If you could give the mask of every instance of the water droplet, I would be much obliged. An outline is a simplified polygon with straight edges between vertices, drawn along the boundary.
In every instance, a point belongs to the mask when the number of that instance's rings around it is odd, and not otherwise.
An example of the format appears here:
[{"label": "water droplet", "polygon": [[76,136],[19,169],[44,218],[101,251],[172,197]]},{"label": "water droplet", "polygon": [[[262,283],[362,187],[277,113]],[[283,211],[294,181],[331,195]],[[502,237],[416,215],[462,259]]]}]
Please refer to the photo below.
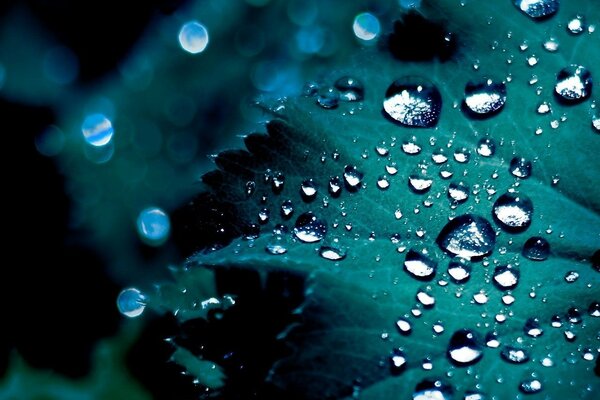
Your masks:
[{"label": "water droplet", "polygon": [[358,190],[361,186],[363,177],[363,173],[357,170],[356,166],[350,165],[346,165],[344,171],[344,179],[345,185],[348,190],[353,192]]},{"label": "water droplet", "polygon": [[433,179],[430,178],[423,174],[419,173],[415,173],[410,175],[408,179],[409,186],[412,191],[418,194],[422,194],[428,191],[431,187],[433,183]]},{"label": "water droplet", "polygon": [[519,390],[525,394],[532,394],[540,392],[542,389],[542,383],[537,379],[533,379],[529,380],[522,381],[519,386]]},{"label": "water droplet", "polygon": [[555,328],[560,328],[562,325],[562,321],[560,316],[558,315],[553,315],[551,318],[551,326]]},{"label": "water droplet", "polygon": [[546,114],[552,111],[550,103],[546,102],[543,102],[539,104],[537,108],[537,113],[540,114]]},{"label": "water droplet", "polygon": [[293,214],[294,210],[292,201],[290,200],[286,200],[282,203],[281,208],[281,214],[282,218],[286,220],[290,218]]},{"label": "water droplet", "polygon": [[362,83],[355,78],[348,76],[343,76],[336,81],[334,85],[339,92],[340,100],[349,102],[360,101],[364,100],[364,87]]},{"label": "water droplet", "polygon": [[450,182],[448,189],[448,196],[453,202],[457,203],[461,203],[467,200],[469,196],[469,187],[465,183],[461,182]]},{"label": "water droplet", "polygon": [[311,212],[306,212],[299,216],[295,224],[293,231],[294,235],[301,241],[305,243],[314,243],[323,239],[327,232],[327,227],[325,223],[319,219]]},{"label": "water droplet", "polygon": [[342,188],[343,182],[342,184],[342,179],[338,176],[330,178],[328,186],[329,193],[330,193],[332,197],[336,198],[337,197],[341,194]]},{"label": "water droplet", "polygon": [[357,15],[354,19],[353,26],[353,31],[355,36],[359,39],[367,42],[372,41],[377,38],[380,32],[381,28],[380,23],[377,17],[370,13],[362,13]]},{"label": "water droplet", "polygon": [[547,18],[553,15],[558,11],[559,5],[559,0],[514,0],[514,3],[517,8],[530,17],[534,19],[542,19]]},{"label": "water droplet", "polygon": [[487,294],[483,291],[478,292],[473,295],[473,300],[478,304],[485,304],[488,302],[489,298]]},{"label": "water droplet", "polygon": [[519,178],[523,179],[527,178],[531,175],[532,167],[532,163],[524,158],[520,157],[514,157],[510,163],[509,170],[512,175]]},{"label": "water droplet", "polygon": [[285,182],[285,177],[282,173],[278,172],[275,172],[271,178],[271,186],[274,193],[277,194],[281,193],[283,190]]},{"label": "water droplet", "polygon": [[436,240],[441,249],[452,255],[467,259],[472,259],[482,257],[491,254],[494,249],[495,243],[495,233],[493,228],[489,222],[484,218],[470,214],[464,214],[453,219],[444,226]]},{"label": "water droplet", "polygon": [[575,341],[577,337],[575,333],[573,331],[569,330],[566,330],[563,332],[566,340],[570,342],[571,342]]},{"label": "water droplet", "polygon": [[600,133],[600,115],[594,115],[592,118],[592,126],[596,131]]},{"label": "water droplet", "polygon": [[435,299],[431,293],[432,292],[428,289],[424,289],[422,288],[417,291],[416,298],[418,302],[422,304],[425,308],[430,308],[434,306],[435,304]]},{"label": "water droplet", "polygon": [[432,328],[435,334],[439,335],[443,333],[445,329],[441,322],[438,321],[437,323],[433,324]]},{"label": "water droplet", "polygon": [[300,192],[302,198],[305,202],[309,202],[313,201],[316,197],[318,191],[316,185],[312,179],[308,179],[308,180],[303,181],[301,185]]},{"label": "water droplet", "polygon": [[401,147],[404,153],[410,155],[416,155],[420,153],[422,149],[422,147],[418,144],[417,139],[417,138],[413,136],[404,140]]},{"label": "water droplet", "polygon": [[559,97],[562,100],[568,103],[575,103],[583,100],[589,97],[591,93],[593,84],[591,74],[585,67],[578,65],[571,65],[563,69],[557,74],[557,82],[555,86],[555,92]]},{"label": "water droplet", "polygon": [[518,269],[509,264],[510,265],[500,266],[496,267],[494,273],[493,277],[494,283],[499,289],[503,290],[507,290],[512,289],[516,287],[518,283],[520,274]]},{"label": "water droplet", "polygon": [[339,92],[335,88],[331,87],[327,87],[319,90],[316,102],[318,105],[325,109],[333,109],[337,108],[339,104],[340,96]]},{"label": "water droplet", "polygon": [[184,24],[183,24],[179,32],[179,42],[182,49],[192,54],[197,54],[203,52],[206,48],[209,42],[209,37],[208,32],[205,26],[196,21],[190,21]]},{"label": "water droplet", "polygon": [[560,45],[557,39],[553,37],[551,37],[543,43],[543,46],[545,50],[552,53],[558,51]]},{"label": "water droplet", "polygon": [[504,194],[497,199],[493,206],[493,216],[496,222],[504,229],[510,232],[523,232],[529,227],[532,221],[533,207],[533,202],[526,196],[508,192]]},{"label": "water droplet", "polygon": [[510,346],[506,346],[500,351],[501,358],[508,362],[516,364],[521,364],[529,361],[529,356],[526,350]]},{"label": "water droplet", "polygon": [[146,298],[143,293],[139,290],[135,288],[127,288],[120,292],[117,298],[117,307],[120,313],[125,316],[130,318],[134,318],[140,316],[144,311],[146,307]]},{"label": "water droplet", "polygon": [[390,184],[389,180],[384,176],[380,176],[377,181],[377,187],[380,189],[385,190],[389,188]]},{"label": "water droplet", "polygon": [[550,253],[550,245],[547,240],[541,237],[530,237],[525,243],[522,250],[522,255],[527,258],[531,260],[538,261],[542,261],[547,259]]},{"label": "water droplet", "polygon": [[410,78],[405,78],[394,81],[387,90],[383,104],[384,110],[391,118],[406,126],[427,128],[436,126],[440,116],[442,104],[441,94],[435,86],[424,79]]},{"label": "water droplet", "polygon": [[452,336],[449,343],[447,353],[453,364],[460,366],[468,366],[476,363],[483,357],[483,349],[480,340],[474,331],[466,329],[462,329],[455,332]]},{"label": "water droplet", "polygon": [[448,266],[448,273],[454,282],[459,283],[464,283],[468,281],[470,277],[471,269],[471,265],[464,260],[459,258],[451,261]]},{"label": "water droplet", "polygon": [[600,317],[600,302],[596,301],[593,301],[589,306],[588,310],[588,314],[593,317]]},{"label": "water droplet", "polygon": [[536,338],[542,335],[543,334],[543,330],[540,325],[539,320],[536,318],[529,318],[526,322],[524,328],[524,332],[528,335],[532,337]]},{"label": "water droplet", "polygon": [[404,353],[401,349],[394,349],[390,357],[390,365],[392,374],[398,374],[405,370],[407,361],[406,357]]},{"label": "water droplet", "polygon": [[339,261],[343,260],[346,256],[346,252],[342,249],[337,247],[329,246],[321,246],[319,250],[319,255],[323,258],[332,261]]},{"label": "water droplet", "polygon": [[142,241],[151,246],[158,246],[164,243],[168,238],[170,231],[170,221],[168,215],[161,209],[157,207],[148,207],[140,212],[137,219],[137,232]]},{"label": "water droplet", "polygon": [[568,271],[565,275],[565,277],[564,278],[567,283],[572,283],[576,282],[579,277],[579,273],[575,271]]},{"label": "water droplet", "polygon": [[465,148],[463,147],[456,150],[455,149],[454,155],[454,159],[459,163],[466,163],[469,161],[470,157],[470,152]]},{"label": "water droplet", "polygon": [[579,15],[578,15],[567,22],[567,31],[572,34],[576,35],[581,33],[585,30],[586,26],[583,16]]},{"label": "water droplet", "polygon": [[478,392],[468,391],[466,392],[465,393],[464,400],[486,400],[486,396],[483,394]]},{"label": "water droplet", "polygon": [[487,347],[492,348],[498,348],[500,345],[500,341],[497,332],[490,332],[486,335],[485,342]]},{"label": "water droplet", "polygon": [[435,275],[437,266],[437,262],[428,256],[425,251],[420,252],[410,249],[406,255],[404,263],[404,268],[409,274],[418,279],[423,280],[431,280]]},{"label": "water droplet", "polygon": [[95,147],[101,147],[107,145],[112,139],[114,132],[111,121],[103,114],[92,114],[85,118],[81,128],[86,143]]},{"label": "water droplet", "polygon": [[396,325],[398,328],[401,334],[406,335],[410,334],[412,329],[412,327],[410,323],[407,319],[401,318],[399,318],[396,323]]},{"label": "water droplet", "polygon": [[264,208],[260,210],[258,214],[258,222],[263,225],[268,223],[270,216],[270,211],[268,208]]},{"label": "water droplet", "polygon": [[479,140],[477,148],[477,153],[482,156],[485,157],[490,157],[494,155],[496,150],[496,145],[494,140],[490,138],[483,138]]},{"label": "water droplet", "polygon": [[320,86],[317,82],[311,81],[305,83],[302,89],[302,95],[305,97],[313,97],[317,95],[319,91]]},{"label": "water droplet", "polygon": [[444,382],[440,380],[435,380],[426,378],[418,383],[412,396],[413,400],[450,400],[453,396],[453,390],[451,386]]},{"label": "water droplet", "polygon": [[506,87],[504,83],[495,81],[488,79],[480,82],[468,82],[465,88],[465,95],[464,104],[472,115],[483,117],[491,116],[500,111],[503,107],[506,101],[507,97]]},{"label": "water droplet", "polygon": [[582,317],[581,313],[578,308],[572,307],[567,311],[567,317],[568,321],[572,324],[578,324],[582,323]]}]

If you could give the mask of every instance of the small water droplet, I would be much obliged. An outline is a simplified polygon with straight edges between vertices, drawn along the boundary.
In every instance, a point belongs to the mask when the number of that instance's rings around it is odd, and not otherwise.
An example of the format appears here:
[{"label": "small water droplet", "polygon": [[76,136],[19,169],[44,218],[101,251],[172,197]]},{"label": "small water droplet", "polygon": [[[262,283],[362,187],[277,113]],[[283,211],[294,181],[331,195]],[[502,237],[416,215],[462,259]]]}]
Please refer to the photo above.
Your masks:
[{"label": "small water droplet", "polygon": [[497,332],[492,331],[487,334],[486,333],[485,342],[487,347],[492,348],[497,348],[499,347],[501,343],[500,342],[499,337]]},{"label": "small water droplet", "polygon": [[547,240],[541,237],[534,236],[528,239],[525,243],[522,250],[522,255],[527,258],[531,260],[538,261],[542,261],[547,259],[550,254],[550,245]]},{"label": "small water droplet", "polygon": [[344,171],[344,180],[346,189],[352,192],[356,191],[361,187],[363,177],[363,173],[357,170],[356,166],[350,165],[346,165]]},{"label": "small water droplet", "polygon": [[364,98],[364,86],[360,81],[355,78],[348,76],[343,76],[334,83],[334,87],[339,91],[340,100],[349,102],[362,101]]},{"label": "small water droplet", "polygon": [[600,317],[600,302],[596,301],[593,301],[589,306],[588,310],[588,314],[593,317]]},{"label": "small water droplet", "polygon": [[455,283],[464,283],[468,281],[470,277],[471,269],[471,265],[463,259],[458,258],[454,260],[450,261],[447,272]]},{"label": "small water droplet", "polygon": [[422,304],[425,308],[430,308],[434,306],[435,304],[435,299],[431,293],[431,291],[426,288],[420,288],[417,292],[416,297],[417,301]]},{"label": "small water droplet", "polygon": [[461,203],[467,200],[469,196],[469,187],[463,182],[450,182],[448,189],[448,197],[455,203]]},{"label": "small water droplet", "polygon": [[493,206],[493,216],[495,221],[505,230],[511,232],[523,232],[532,224],[533,204],[527,196],[520,194],[508,192],[499,197],[495,202]]},{"label": "small water droplet", "polygon": [[288,229],[282,225],[277,225],[273,230],[272,235],[265,247],[266,252],[273,255],[281,255],[287,253],[288,239]]},{"label": "small water droplet", "polygon": [[509,170],[512,175],[519,178],[523,179],[527,178],[531,175],[532,167],[532,162],[521,157],[514,157],[510,163]]},{"label": "small water droplet", "polygon": [[416,155],[420,153],[422,149],[422,147],[418,144],[417,139],[417,138],[413,136],[403,141],[401,148],[404,153],[410,155]]},{"label": "small water droplet", "polygon": [[120,313],[125,316],[130,318],[134,318],[140,316],[144,311],[146,307],[146,298],[143,293],[139,290],[135,288],[127,288],[120,292],[117,298],[117,307]]},{"label": "small water droplet", "polygon": [[453,395],[453,390],[451,386],[441,380],[437,380],[426,378],[418,383],[412,396],[413,400],[448,400],[452,399]]},{"label": "small water droplet", "polygon": [[529,380],[522,381],[519,386],[519,389],[522,393],[527,394],[534,394],[540,392],[542,389],[542,384],[540,380],[536,379],[527,379]]},{"label": "small water droplet", "polygon": [[389,180],[384,176],[380,176],[377,181],[377,187],[382,190],[385,190],[389,188],[390,184]]},{"label": "small water droplet", "polygon": [[311,81],[305,83],[302,89],[302,95],[305,97],[313,97],[317,95],[319,91],[320,86],[317,82]]},{"label": "small water droplet", "polygon": [[393,82],[389,87],[386,92],[383,106],[384,110],[389,117],[405,126],[429,128],[436,126],[440,116],[442,105],[442,99],[439,90],[431,83],[424,79],[413,78],[407,77]]},{"label": "small water droplet", "polygon": [[408,178],[409,187],[413,192],[418,194],[422,194],[430,190],[434,180],[425,175],[421,173],[412,173]]},{"label": "small water droplet", "polygon": [[524,328],[524,332],[529,336],[536,338],[542,335],[543,333],[543,329],[542,329],[538,319],[536,318],[529,318],[526,322]]},{"label": "small water droplet", "polygon": [[452,336],[449,343],[447,351],[448,356],[453,364],[460,366],[466,366],[475,364],[483,357],[483,349],[480,340],[474,331],[466,329],[462,329],[455,332]]},{"label": "small water droplet", "polygon": [[562,100],[568,103],[576,103],[589,97],[591,94],[593,84],[591,74],[585,67],[578,65],[570,65],[559,72],[557,76],[557,82],[555,86],[555,92],[559,97]]},{"label": "small water droplet", "polygon": [[568,321],[572,324],[578,324],[582,323],[582,317],[581,313],[578,308],[572,307],[567,311],[567,317]]},{"label": "small water droplet", "polygon": [[305,243],[312,243],[317,242],[323,239],[327,232],[327,227],[325,223],[319,219],[311,212],[306,212],[299,216],[295,224],[293,231],[294,235],[301,241]]},{"label": "small water droplet", "polygon": [[463,147],[456,150],[455,149],[454,155],[454,159],[459,163],[468,163],[468,162],[470,158],[470,154],[469,150],[464,147]]},{"label": "small water droplet", "polygon": [[496,145],[494,140],[490,138],[483,138],[479,140],[477,148],[477,153],[482,156],[485,157],[490,157],[494,155],[496,150]]},{"label": "small water droplet", "polygon": [[409,274],[417,279],[424,280],[432,280],[435,275],[437,265],[437,261],[434,260],[424,251],[419,252],[413,249],[410,249],[405,256],[404,268]]},{"label": "small water droplet", "polygon": [[300,192],[302,199],[306,202],[312,202],[316,197],[318,192],[317,187],[315,183],[312,179],[308,179],[308,180],[303,181],[300,188]]},{"label": "small water droplet", "polygon": [[506,346],[500,351],[501,358],[510,363],[519,364],[525,363],[525,362],[529,361],[529,356],[525,349],[522,349],[510,346]]},{"label": "small water droplet", "polygon": [[572,34],[575,35],[582,33],[586,28],[584,17],[580,15],[578,15],[567,22],[567,31]]},{"label": "small water droplet", "polygon": [[473,259],[482,257],[491,254],[494,249],[495,243],[495,233],[493,228],[489,222],[484,218],[471,214],[464,214],[453,219],[444,226],[436,240],[441,249],[452,255],[467,259]]},{"label": "small water droplet", "polygon": [[346,257],[346,253],[344,249],[338,247],[328,246],[321,246],[319,250],[319,255],[323,258],[332,261],[341,261]]},{"label": "small water droplet", "polygon": [[494,283],[499,289],[503,290],[507,290],[512,289],[516,287],[519,281],[520,274],[518,269],[509,264],[508,265],[496,267],[494,271],[493,278]]},{"label": "small water droplet", "polygon": [[412,326],[411,324],[407,319],[403,318],[399,318],[396,322],[396,326],[397,326],[401,334],[406,335],[410,334],[412,330]]},{"label": "small water droplet", "polygon": [[536,110],[538,114],[546,114],[552,111],[550,103],[546,102],[543,102],[539,104]]},{"label": "small water droplet", "polygon": [[491,116],[499,112],[503,107],[506,101],[507,97],[506,87],[504,83],[500,82],[495,82],[488,78],[487,80],[467,83],[465,90],[465,95],[464,104],[471,115],[483,117]]},{"label": "small water droplet", "polygon": [[328,190],[332,197],[336,198],[337,196],[338,198],[342,191],[342,187],[343,183],[342,180],[339,176],[335,176],[335,177],[330,178],[328,185]]},{"label": "small water droplet", "polygon": [[600,133],[600,115],[594,115],[592,118],[592,126],[596,131],[596,132]]},{"label": "small water droplet", "polygon": [[277,194],[281,193],[284,187],[285,181],[285,177],[282,173],[278,172],[274,172],[271,178],[271,183],[272,191],[276,194]]},{"label": "small water droplet", "polygon": [[261,224],[267,224],[269,220],[270,216],[270,211],[268,208],[264,208],[260,210],[258,214],[258,222]]},{"label": "small water droplet", "polygon": [[559,5],[559,0],[514,0],[515,6],[521,11],[530,17],[534,19],[542,19],[547,18],[553,15],[558,11]]},{"label": "small water droplet", "polygon": [[407,360],[404,352],[400,349],[394,349],[390,357],[391,367],[391,372],[394,374],[398,374],[402,372],[406,367]]},{"label": "small water droplet", "polygon": [[292,217],[294,211],[293,204],[291,200],[286,200],[282,203],[281,208],[281,214],[282,218],[286,220],[291,218],[291,215]]},{"label": "small water droplet", "polygon": [[316,103],[320,106],[325,109],[334,109],[338,107],[340,99],[340,95],[337,89],[330,87],[326,87],[319,90],[318,95],[316,99]]}]

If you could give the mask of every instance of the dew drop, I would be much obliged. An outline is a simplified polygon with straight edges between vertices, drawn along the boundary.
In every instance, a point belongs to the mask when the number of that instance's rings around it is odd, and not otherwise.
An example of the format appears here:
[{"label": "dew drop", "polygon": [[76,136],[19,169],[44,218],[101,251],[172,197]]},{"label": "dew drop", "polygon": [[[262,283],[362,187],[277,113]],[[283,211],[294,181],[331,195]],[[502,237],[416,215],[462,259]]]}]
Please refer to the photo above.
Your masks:
[{"label": "dew drop", "polygon": [[285,181],[285,177],[282,173],[278,172],[275,172],[271,178],[271,183],[272,191],[276,194],[278,194],[282,192],[284,187]]},{"label": "dew drop", "polygon": [[356,166],[350,165],[346,165],[344,171],[344,176],[343,174],[345,185],[348,190],[353,192],[358,190],[361,186],[363,177],[363,173],[357,170]]},{"label": "dew drop", "polygon": [[404,140],[401,147],[403,152],[408,155],[416,155],[420,153],[422,149],[422,148],[417,142],[417,138],[413,136],[409,138],[405,140]]},{"label": "dew drop", "polygon": [[282,218],[286,220],[291,218],[291,215],[292,217],[294,211],[293,204],[291,200],[285,200],[282,204],[280,209]]},{"label": "dew drop", "polygon": [[382,190],[385,190],[389,188],[390,184],[389,180],[384,176],[380,176],[377,181],[377,187]]},{"label": "dew drop", "polygon": [[117,298],[117,307],[120,313],[125,316],[130,318],[134,318],[140,316],[144,311],[146,307],[146,298],[143,293],[139,290],[135,288],[127,288],[120,292]]},{"label": "dew drop", "polygon": [[595,301],[591,303],[588,308],[588,314],[593,317],[600,317],[600,302],[596,301]]},{"label": "dew drop", "polygon": [[585,30],[586,26],[583,16],[579,15],[578,15],[567,22],[567,31],[573,35],[577,35],[581,33]]},{"label": "dew drop", "polygon": [[335,177],[330,178],[328,185],[328,190],[332,197],[336,198],[337,197],[341,194],[342,188],[343,183],[341,177],[337,176]]},{"label": "dew drop", "polygon": [[490,138],[483,138],[479,140],[477,147],[477,153],[482,156],[485,157],[490,157],[494,155],[496,150],[496,145],[494,140]]},{"label": "dew drop", "polygon": [[437,262],[428,256],[426,252],[420,252],[410,249],[405,256],[404,269],[413,277],[420,280],[432,280],[435,275],[437,266]]},{"label": "dew drop", "polygon": [[430,308],[434,306],[435,304],[435,299],[431,293],[430,290],[421,288],[417,291],[416,298],[418,302],[422,304],[425,308]]},{"label": "dew drop", "polygon": [[522,250],[522,255],[527,258],[534,261],[542,261],[547,259],[550,254],[550,245],[547,240],[541,237],[536,236],[528,239],[525,243]]},{"label": "dew drop", "polygon": [[532,162],[521,157],[514,157],[510,163],[509,170],[512,175],[518,178],[524,179],[530,177],[532,169]]},{"label": "dew drop", "polygon": [[500,342],[498,334],[495,332],[490,332],[486,335],[485,340],[486,346],[490,348],[497,348],[500,346]]},{"label": "dew drop", "polygon": [[334,87],[339,91],[339,96],[340,100],[349,102],[362,101],[364,98],[364,86],[360,81],[355,78],[348,76],[343,76],[334,83]]},{"label": "dew drop", "polygon": [[543,43],[543,46],[545,50],[552,53],[558,51],[560,45],[557,39],[553,37],[551,37]]},{"label": "dew drop", "polygon": [[263,225],[268,223],[270,218],[270,211],[268,208],[264,208],[260,210],[258,214],[258,222]]},{"label": "dew drop", "polygon": [[414,78],[409,77],[394,81],[386,91],[383,106],[384,110],[389,117],[405,126],[429,128],[436,126],[440,116],[442,105],[442,99],[439,90],[431,83],[424,79]]},{"label": "dew drop", "polygon": [[495,82],[488,78],[487,80],[479,82],[468,82],[465,88],[465,93],[464,104],[469,112],[473,115],[483,117],[491,116],[500,111],[505,104],[507,96],[505,83],[499,82]]},{"label": "dew drop", "polygon": [[516,233],[525,231],[530,225],[532,221],[533,207],[533,202],[526,196],[508,192],[504,194],[497,199],[493,206],[493,216],[495,220],[501,227],[507,231]]},{"label": "dew drop", "polygon": [[519,281],[520,274],[518,269],[509,264],[510,265],[500,266],[496,267],[494,271],[493,278],[494,283],[499,289],[503,290],[507,290],[512,289],[516,287]]},{"label": "dew drop", "polygon": [[467,259],[473,259],[482,257],[492,253],[495,245],[495,233],[493,228],[489,222],[484,218],[471,214],[464,214],[453,219],[444,226],[437,238],[436,241],[441,249],[452,255]]},{"label": "dew drop", "polygon": [[203,52],[206,48],[209,42],[209,37],[208,32],[205,26],[196,21],[190,21],[182,25],[178,37],[180,45],[187,53],[196,54]]},{"label": "dew drop", "polygon": [[353,26],[353,30],[354,34],[357,38],[366,42],[372,41],[378,37],[381,29],[380,22],[377,17],[370,13],[362,13],[357,15],[354,19]]},{"label": "dew drop", "polygon": [[319,91],[320,86],[317,82],[311,81],[305,83],[302,89],[302,95],[305,97],[313,97],[317,95]]},{"label": "dew drop", "polygon": [[469,280],[471,271],[471,265],[464,260],[459,258],[455,260],[450,261],[447,272],[455,283],[464,283]]},{"label": "dew drop", "polygon": [[538,319],[536,318],[529,318],[526,322],[524,327],[524,331],[527,335],[531,337],[536,338],[542,335],[543,333],[543,329],[542,329]]},{"label": "dew drop", "polygon": [[519,386],[519,389],[522,393],[527,394],[534,394],[540,392],[542,389],[542,383],[537,379],[533,379],[529,380],[522,381]]},{"label": "dew drop", "polygon": [[514,0],[514,3],[517,8],[530,17],[534,19],[542,19],[547,18],[553,15],[558,11],[559,5],[559,0]]},{"label": "dew drop", "polygon": [[411,174],[408,178],[409,187],[413,192],[418,194],[422,194],[430,190],[434,180],[430,178],[423,174]]},{"label": "dew drop", "polygon": [[148,207],[140,212],[137,219],[137,231],[140,238],[143,241],[147,244],[153,246],[158,246],[164,243],[168,238],[170,231],[170,221],[168,215],[161,209],[157,207]]},{"label": "dew drop", "polygon": [[401,349],[394,349],[390,357],[391,371],[394,375],[400,373],[405,370],[407,361],[406,356]]},{"label": "dew drop", "polygon": [[413,400],[448,400],[452,399],[453,395],[453,390],[451,386],[444,382],[440,380],[435,380],[427,378],[418,383],[412,396]]},{"label": "dew drop", "polygon": [[319,250],[319,255],[323,258],[332,261],[339,261],[343,260],[346,256],[346,252],[342,249],[338,247],[328,246],[321,246]]},{"label": "dew drop", "polygon": [[480,343],[480,340],[474,331],[466,329],[462,329],[455,332],[451,338],[448,347],[447,354],[453,364],[460,366],[466,366],[475,364],[483,357],[483,349]]},{"label": "dew drop", "polygon": [[454,153],[454,159],[459,163],[466,163],[469,161],[470,157],[470,152],[465,148],[464,147],[457,149]]},{"label": "dew drop", "polygon": [[564,279],[567,283],[573,283],[577,281],[579,277],[579,273],[575,271],[569,271],[565,274]]},{"label": "dew drop", "polygon": [[327,227],[325,223],[319,219],[311,212],[306,212],[299,216],[295,224],[293,231],[294,235],[302,242],[307,243],[314,243],[323,239],[327,232]]},{"label": "dew drop", "polygon": [[300,188],[300,192],[302,199],[306,202],[310,202],[314,200],[315,200],[318,191],[316,185],[312,179],[308,179],[308,180],[303,181]]},{"label": "dew drop", "polygon": [[273,255],[281,255],[287,253],[287,239],[288,229],[281,224],[273,229],[272,235],[265,247],[266,252]]},{"label": "dew drop", "polygon": [[568,103],[576,103],[589,97],[591,94],[593,84],[591,74],[585,67],[578,65],[571,65],[563,69],[557,74],[557,82],[555,86],[555,94],[562,100]]},{"label": "dew drop", "polygon": [[396,325],[398,329],[401,334],[406,335],[410,334],[412,330],[412,326],[410,322],[406,319],[404,318],[400,318],[396,321]]},{"label": "dew drop", "polygon": [[338,107],[340,99],[340,95],[337,89],[331,87],[327,87],[319,90],[316,100],[316,103],[321,107],[325,109],[334,109]]},{"label": "dew drop", "polygon": [[594,128],[596,132],[600,133],[600,115],[594,115],[592,118],[592,124],[593,130]]},{"label": "dew drop", "polygon": [[510,346],[506,346],[500,351],[501,358],[510,363],[517,364],[521,364],[526,362],[529,360],[529,356],[526,350]]},{"label": "dew drop", "polygon": [[568,321],[572,324],[578,324],[582,323],[582,317],[581,313],[578,308],[572,307],[567,311],[567,317]]},{"label": "dew drop", "polygon": [[448,189],[448,197],[455,203],[462,203],[468,199],[469,195],[469,187],[465,183],[461,182],[450,182]]},{"label": "dew drop", "polygon": [[81,127],[84,138],[87,144],[96,147],[101,147],[110,143],[114,133],[112,123],[104,114],[92,114],[85,118]]}]

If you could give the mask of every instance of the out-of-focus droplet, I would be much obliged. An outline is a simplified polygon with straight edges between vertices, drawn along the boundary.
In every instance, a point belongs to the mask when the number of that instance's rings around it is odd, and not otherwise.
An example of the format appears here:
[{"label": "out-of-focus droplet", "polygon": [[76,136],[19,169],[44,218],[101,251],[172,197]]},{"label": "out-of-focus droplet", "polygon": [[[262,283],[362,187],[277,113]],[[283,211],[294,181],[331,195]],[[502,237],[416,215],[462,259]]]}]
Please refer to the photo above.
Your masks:
[{"label": "out-of-focus droplet", "polygon": [[125,316],[130,318],[134,318],[140,316],[144,311],[146,307],[146,298],[143,293],[139,290],[135,288],[127,288],[120,292],[117,298],[117,307],[120,313]]},{"label": "out-of-focus droplet", "polygon": [[405,126],[428,128],[436,126],[441,113],[442,103],[441,95],[437,87],[425,79],[413,78],[403,78],[393,82],[386,91],[383,106],[385,113],[394,120]]},{"label": "out-of-focus droplet", "polygon": [[557,76],[557,81],[555,85],[555,93],[562,100],[568,103],[575,103],[583,100],[589,97],[591,94],[593,84],[591,74],[588,69],[580,65],[570,65],[559,72]]},{"label": "out-of-focus droplet", "polygon": [[57,155],[63,150],[65,142],[65,135],[60,129],[55,126],[50,126],[35,138],[35,146],[38,152],[43,155],[48,157],[52,157]]},{"label": "out-of-focus droplet", "polygon": [[84,119],[81,129],[86,143],[95,147],[101,147],[106,145],[111,142],[114,132],[112,123],[104,114],[91,114]]},{"label": "out-of-focus droplet", "polygon": [[340,100],[349,102],[362,101],[364,98],[364,92],[365,92],[363,84],[357,79],[353,77],[349,76],[343,76],[334,83],[334,87],[339,91]]},{"label": "out-of-focus droplet", "polygon": [[379,19],[371,13],[366,12],[357,15],[354,19],[353,26],[353,31],[355,36],[359,39],[363,41],[368,42],[372,41],[378,37],[381,31],[381,27]]},{"label": "out-of-focus droplet", "polygon": [[137,229],[140,239],[145,243],[152,246],[158,246],[164,243],[168,239],[170,231],[170,221],[168,215],[161,209],[157,207],[148,207],[140,212],[137,219]]},{"label": "out-of-focus droplet", "polygon": [[178,36],[180,45],[187,53],[196,54],[203,52],[209,44],[209,38],[208,31],[205,26],[197,21],[189,21],[182,25]]}]

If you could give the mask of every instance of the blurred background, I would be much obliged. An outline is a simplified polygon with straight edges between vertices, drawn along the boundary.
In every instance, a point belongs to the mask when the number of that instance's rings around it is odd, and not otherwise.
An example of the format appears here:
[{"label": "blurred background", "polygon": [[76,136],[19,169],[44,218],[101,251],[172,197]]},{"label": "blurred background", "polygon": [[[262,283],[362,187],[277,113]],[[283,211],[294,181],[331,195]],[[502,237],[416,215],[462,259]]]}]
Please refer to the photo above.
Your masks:
[{"label": "blurred background", "polygon": [[[147,312],[140,318],[126,318],[137,315],[135,295],[151,289],[154,283],[169,278],[168,266],[177,265],[190,255],[190,246],[179,246],[171,233],[170,213],[197,193],[199,177],[211,168],[210,155],[227,148],[241,146],[240,135],[262,130],[267,117],[255,105],[256,101],[300,94],[306,81],[322,79],[361,47],[379,45],[401,9],[420,5],[416,0],[149,0],[145,1],[3,0],[0,4],[0,117],[5,154],[3,158],[8,241],[0,292],[4,320],[0,332],[0,399],[175,399],[198,398],[198,390],[169,359],[171,349],[163,340],[173,333],[175,321],[156,312]],[[116,300],[121,290],[131,287],[134,298],[123,298],[120,315]]]}]

